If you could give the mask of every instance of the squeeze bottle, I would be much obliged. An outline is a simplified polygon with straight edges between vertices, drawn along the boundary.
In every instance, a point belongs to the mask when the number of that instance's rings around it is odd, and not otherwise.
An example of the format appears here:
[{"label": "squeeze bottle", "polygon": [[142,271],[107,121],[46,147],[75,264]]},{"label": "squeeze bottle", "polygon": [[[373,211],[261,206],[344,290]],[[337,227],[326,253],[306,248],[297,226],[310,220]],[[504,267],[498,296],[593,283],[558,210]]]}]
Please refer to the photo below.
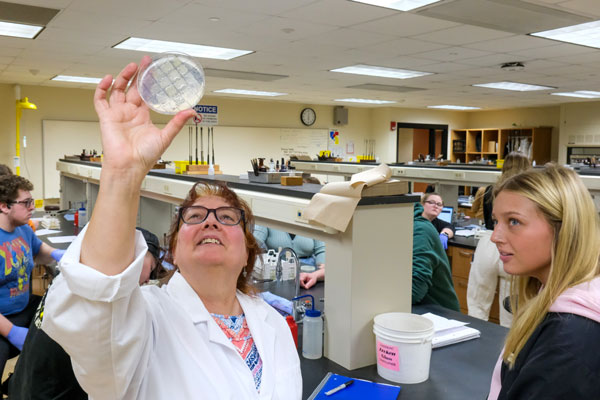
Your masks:
[{"label": "squeeze bottle", "polygon": [[79,228],[83,228],[87,222],[87,212],[84,206],[83,201],[81,207],[78,211],[78,226]]},{"label": "squeeze bottle", "polygon": [[311,295],[302,295],[291,300],[296,300],[305,297],[310,297],[312,300],[312,308],[305,311],[305,315],[302,321],[303,326],[302,349],[302,357],[309,359],[318,359],[322,357],[323,351],[323,321],[320,310],[314,310],[314,297]]}]

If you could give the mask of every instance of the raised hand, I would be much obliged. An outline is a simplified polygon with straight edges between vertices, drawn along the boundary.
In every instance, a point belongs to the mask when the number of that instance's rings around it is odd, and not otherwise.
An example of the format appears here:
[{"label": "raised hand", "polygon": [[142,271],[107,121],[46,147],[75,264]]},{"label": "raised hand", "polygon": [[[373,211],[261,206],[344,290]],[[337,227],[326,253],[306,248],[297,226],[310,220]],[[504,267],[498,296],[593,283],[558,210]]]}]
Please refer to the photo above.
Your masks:
[{"label": "raised hand", "polygon": [[[137,89],[136,74],[138,68],[135,63],[131,63],[122,70],[113,83],[112,76],[108,75],[98,84],[94,97],[94,105],[100,121],[102,136],[102,143],[104,154],[103,169],[124,170],[135,173],[141,178],[148,172],[189,118],[196,114],[192,109],[182,111],[175,115],[162,130],[157,128],[151,121],[149,108],[142,100]],[[151,57],[145,56],[140,63],[141,68],[151,63]]]}]

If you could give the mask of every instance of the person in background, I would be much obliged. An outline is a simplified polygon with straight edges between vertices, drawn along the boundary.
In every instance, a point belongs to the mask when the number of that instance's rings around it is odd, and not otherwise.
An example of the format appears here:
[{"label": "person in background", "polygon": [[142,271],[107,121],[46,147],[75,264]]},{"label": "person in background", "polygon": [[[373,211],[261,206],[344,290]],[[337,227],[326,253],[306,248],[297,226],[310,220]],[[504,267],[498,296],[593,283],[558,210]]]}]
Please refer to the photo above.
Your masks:
[{"label": "person in background", "polygon": [[511,304],[514,316],[502,353],[494,370],[488,400],[523,399],[560,399],[579,400],[600,399],[600,356],[598,350],[598,338],[600,334],[600,223],[593,199],[576,172],[568,168],[555,165],[546,165],[542,170],[530,169],[503,182],[494,189],[493,218],[496,225],[491,239],[497,246],[505,271],[514,277],[511,286]]},{"label": "person in background", "polygon": [[[29,327],[29,331],[13,373],[3,385],[9,384],[6,392],[11,400],[87,400],[88,396],[78,383],[73,371],[70,357],[58,343],[53,340],[41,329],[44,313],[44,308],[47,290],[40,302],[33,319]],[[143,265],[139,280],[140,285],[147,284],[152,276],[159,276],[162,272],[160,256],[160,246],[158,237],[151,232],[138,227],[137,230],[141,232],[145,240],[148,250],[144,256]]]},{"label": "person in background", "polygon": [[[60,264],[61,273],[54,281],[47,294],[42,329],[70,355],[77,380],[92,399],[226,399],[299,400],[303,394],[299,358],[290,329],[282,315],[256,295],[250,283],[259,248],[252,233],[254,219],[250,206],[223,184],[197,182],[191,189],[173,219],[169,235],[169,261],[178,268],[167,284],[159,288],[153,285],[138,286],[146,245],[141,234],[135,231],[142,181],[184,125],[195,113],[193,109],[184,110],[175,115],[162,130],[152,124],[149,107],[140,98],[135,78],[139,66],[130,62],[113,81],[109,74],[96,86],[94,105],[99,116],[104,154],[98,194],[91,220],[70,246]],[[139,68],[145,68],[152,60],[144,55]]]},{"label": "person in background", "polygon": [[[468,315],[488,321],[492,303],[498,286],[499,300],[499,321],[502,326],[509,327],[512,320],[512,315],[503,305],[504,300],[509,294],[510,279],[508,274],[504,271],[497,248],[491,241],[493,223],[491,215],[492,202],[492,186],[488,186],[482,193],[486,225],[486,230],[481,232],[474,254],[469,274],[467,294]],[[506,157],[501,175],[496,185],[499,185],[511,177],[530,168],[529,159],[521,153],[512,152]]]},{"label": "person in background", "polygon": [[292,248],[300,259],[301,264],[315,266],[315,271],[308,273],[300,273],[300,285],[307,289],[315,285],[317,281],[323,281],[325,274],[325,243],[321,241],[292,234],[278,230],[256,225],[254,229],[254,235],[259,245],[265,250],[272,249],[276,250],[286,247]]},{"label": "person in background", "polygon": [[[494,185],[487,185],[489,186],[479,188],[476,193],[472,205],[471,210],[474,216],[480,220],[484,220],[486,229],[490,230],[494,229],[492,218],[492,205],[493,201],[492,197],[492,193]],[[505,180],[531,167],[531,164],[528,157],[524,153],[513,151],[505,159],[502,169],[502,173],[497,184],[501,181]]]},{"label": "person in background", "polygon": [[441,196],[435,192],[431,192],[423,194],[421,203],[423,207],[423,211],[422,216],[431,222],[434,226],[439,234],[439,238],[445,251],[448,247],[448,240],[454,236],[455,229],[452,224],[437,218],[440,214],[443,208],[443,201]]},{"label": "person in background", "polygon": [[20,176],[11,175],[0,176],[0,272],[0,334],[0,377],[4,369],[7,360],[17,355],[22,348],[31,321],[40,299],[39,296],[30,295],[31,283],[31,273],[35,263],[42,264],[49,264],[61,259],[63,251],[55,249],[39,240],[27,223],[31,218],[34,207],[34,201],[30,192],[34,188],[30,181]]},{"label": "person in background", "polygon": [[434,303],[456,311],[460,311],[459,302],[453,284],[450,266],[446,253],[437,231],[429,219],[424,216],[424,206],[420,203],[415,203],[414,208],[413,231],[412,286],[412,304],[419,304]]},{"label": "person in background", "polygon": [[[4,164],[0,164],[0,176],[10,175],[14,175],[13,174],[12,170],[8,166]],[[30,219],[26,222],[32,229],[35,232],[39,225],[39,222]]]}]

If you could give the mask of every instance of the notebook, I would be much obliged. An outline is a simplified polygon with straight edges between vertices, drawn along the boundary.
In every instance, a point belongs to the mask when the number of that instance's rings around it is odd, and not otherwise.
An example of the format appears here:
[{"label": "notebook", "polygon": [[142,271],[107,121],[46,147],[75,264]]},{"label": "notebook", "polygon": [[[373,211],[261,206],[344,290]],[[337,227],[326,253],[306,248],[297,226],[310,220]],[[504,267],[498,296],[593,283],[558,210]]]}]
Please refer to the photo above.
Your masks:
[{"label": "notebook", "polygon": [[452,223],[453,209],[453,207],[443,207],[442,211],[441,212],[438,217],[440,219],[448,223]]},{"label": "notebook", "polygon": [[[384,400],[397,400],[401,387],[392,385],[377,383],[365,380],[347,377],[329,372],[313,392],[307,400],[349,400],[353,399]],[[329,396],[324,393],[352,379],[354,380],[353,384]]]}]

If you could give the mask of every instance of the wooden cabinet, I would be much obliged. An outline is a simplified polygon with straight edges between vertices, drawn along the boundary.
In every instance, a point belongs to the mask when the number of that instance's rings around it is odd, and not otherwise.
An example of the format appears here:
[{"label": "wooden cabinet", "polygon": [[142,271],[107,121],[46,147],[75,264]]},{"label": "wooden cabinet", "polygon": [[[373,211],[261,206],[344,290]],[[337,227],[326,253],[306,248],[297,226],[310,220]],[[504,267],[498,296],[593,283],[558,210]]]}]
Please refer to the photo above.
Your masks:
[{"label": "wooden cabinet", "polygon": [[[452,272],[452,277],[456,293],[459,301],[461,312],[468,315],[467,296],[467,291],[469,274],[474,253],[474,249],[460,247],[449,245],[447,253],[450,261]],[[499,314],[498,291],[496,288],[496,293],[491,307],[489,321],[499,324]]]},{"label": "wooden cabinet", "polygon": [[530,148],[530,158],[540,165],[551,161],[551,145],[552,127],[534,127],[532,128],[514,128],[466,129],[453,130],[451,134],[451,145],[450,158],[451,162],[459,162],[465,163],[480,161],[484,159],[493,162],[504,158],[506,150],[517,149],[520,143],[524,144],[523,148]]}]

